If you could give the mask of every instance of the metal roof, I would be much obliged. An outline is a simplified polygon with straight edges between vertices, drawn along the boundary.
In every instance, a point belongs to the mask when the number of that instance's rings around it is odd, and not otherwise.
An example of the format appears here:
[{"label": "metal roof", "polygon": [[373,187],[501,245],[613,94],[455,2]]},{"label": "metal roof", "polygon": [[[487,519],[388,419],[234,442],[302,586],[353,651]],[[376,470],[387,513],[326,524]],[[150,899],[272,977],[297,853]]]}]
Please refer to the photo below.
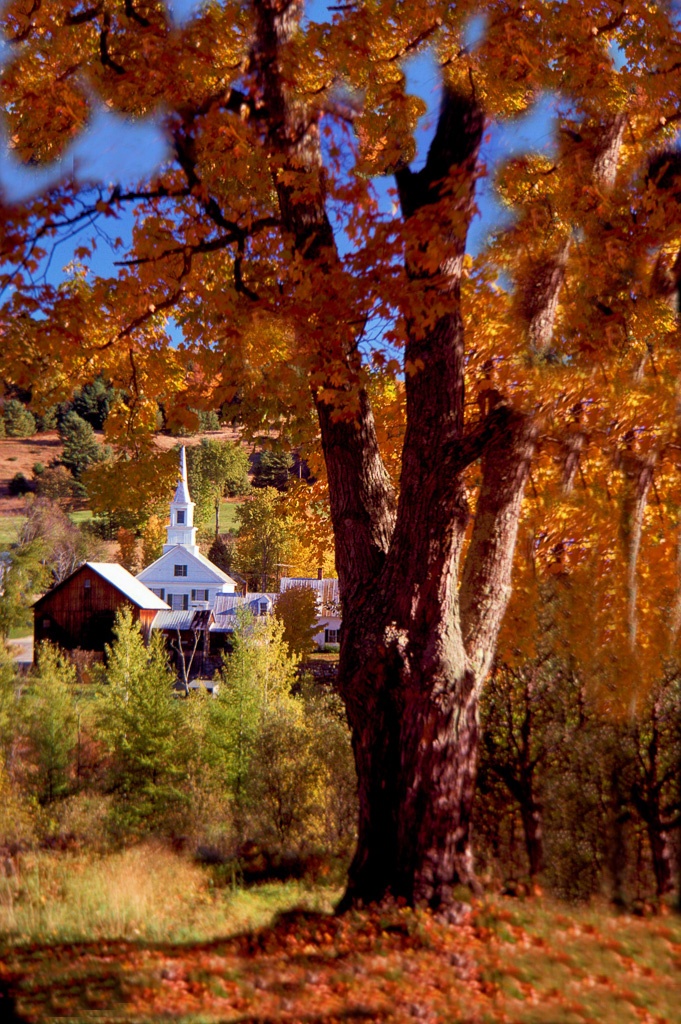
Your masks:
[{"label": "metal roof", "polygon": [[133,576],[122,566],[116,563],[104,563],[86,562],[85,564],[127,596],[133,603],[144,609],[151,609],[164,610],[169,609],[167,603],[157,596],[148,588]]},{"label": "metal roof", "polygon": [[209,627],[213,612],[209,609],[194,609],[162,611],[158,612],[152,623],[152,629],[173,630],[200,630]]},{"label": "metal roof", "polygon": [[268,612],[271,612],[278,596],[276,593],[264,593],[251,593],[245,596],[240,594],[217,594],[214,608],[215,624],[210,628],[214,631],[233,631],[237,611],[244,610],[250,612],[256,619],[260,614],[260,605],[266,602],[268,606]]},{"label": "metal roof", "polygon": [[151,629],[174,630],[189,630],[195,613],[193,608],[188,610],[159,611],[153,621]]},{"label": "metal roof", "polygon": [[303,588],[310,589],[316,592],[320,614],[339,617],[341,613],[339,590],[339,581],[335,578],[326,578],[322,579],[302,577],[293,578],[289,577],[282,577],[280,581],[280,589],[281,593],[293,588]]}]

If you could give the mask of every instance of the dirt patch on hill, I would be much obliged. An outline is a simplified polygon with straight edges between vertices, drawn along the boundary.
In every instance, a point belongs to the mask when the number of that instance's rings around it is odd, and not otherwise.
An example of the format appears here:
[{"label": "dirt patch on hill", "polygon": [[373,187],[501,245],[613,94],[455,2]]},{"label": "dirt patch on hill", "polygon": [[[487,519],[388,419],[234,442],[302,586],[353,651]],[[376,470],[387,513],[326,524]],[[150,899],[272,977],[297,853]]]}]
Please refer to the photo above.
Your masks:
[{"label": "dirt patch on hill", "polygon": [[60,436],[55,430],[38,434],[28,438],[0,438],[0,513],[15,514],[21,511],[25,505],[25,497],[9,495],[9,483],[17,473],[22,473],[28,480],[32,480],[34,464],[41,462],[46,468],[54,460],[59,460],[63,448]]}]

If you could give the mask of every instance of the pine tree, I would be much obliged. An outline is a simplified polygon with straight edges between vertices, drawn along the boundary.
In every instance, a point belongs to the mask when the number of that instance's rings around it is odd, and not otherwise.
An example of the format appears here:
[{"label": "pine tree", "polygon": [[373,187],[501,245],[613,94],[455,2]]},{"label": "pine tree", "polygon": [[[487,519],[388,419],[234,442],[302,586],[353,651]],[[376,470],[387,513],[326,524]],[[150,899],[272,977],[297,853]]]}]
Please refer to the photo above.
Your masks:
[{"label": "pine tree", "polygon": [[97,442],[92,426],[75,412],[71,411],[64,419],[59,429],[63,442],[62,462],[71,472],[76,479],[80,479],[85,471],[92,465],[101,462],[107,455],[107,450]]},{"label": "pine tree", "polygon": [[156,632],[147,648],[138,624],[134,622],[130,610],[117,613],[113,644],[106,648],[107,663],[100,715],[100,729],[112,756],[111,786],[116,797],[115,823],[122,830],[141,831],[161,826],[171,815],[180,811],[186,799],[182,789],[187,774],[188,752],[181,703],[173,693],[174,678],[168,666],[161,636]]},{"label": "pine tree", "polygon": [[32,747],[37,769],[35,789],[40,803],[47,804],[65,795],[69,788],[69,777],[73,753],[77,744],[77,725],[72,688],[76,680],[76,669],[57,648],[47,643],[42,643],[38,655],[37,669],[33,677],[31,687],[25,695],[21,712],[27,735]]}]

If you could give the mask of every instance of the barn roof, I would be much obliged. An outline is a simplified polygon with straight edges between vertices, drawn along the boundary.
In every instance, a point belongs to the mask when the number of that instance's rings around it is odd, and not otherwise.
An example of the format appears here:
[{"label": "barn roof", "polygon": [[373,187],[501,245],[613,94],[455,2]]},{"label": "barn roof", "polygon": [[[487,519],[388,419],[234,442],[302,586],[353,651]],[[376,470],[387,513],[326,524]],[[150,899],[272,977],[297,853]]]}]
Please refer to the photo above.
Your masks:
[{"label": "barn roof", "polygon": [[142,609],[155,610],[168,610],[169,606],[142,583],[133,576],[123,567],[115,563],[105,563],[85,562],[80,566],[68,577],[62,581],[35,602],[38,605],[52,595],[86,567],[91,569],[121,592],[133,603]]}]

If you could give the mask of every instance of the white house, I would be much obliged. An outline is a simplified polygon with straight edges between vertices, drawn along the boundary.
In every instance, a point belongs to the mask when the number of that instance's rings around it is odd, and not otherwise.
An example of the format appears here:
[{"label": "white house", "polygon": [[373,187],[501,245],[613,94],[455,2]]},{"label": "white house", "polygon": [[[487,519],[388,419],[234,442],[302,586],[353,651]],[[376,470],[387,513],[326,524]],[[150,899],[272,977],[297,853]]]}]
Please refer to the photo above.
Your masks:
[{"label": "white house", "polygon": [[196,541],[196,528],[194,524],[194,504],[191,500],[188,488],[185,450],[183,446],[180,455],[180,471],[176,492],[170,506],[170,521],[167,527],[167,541],[163,547],[163,555],[139,573],[136,577],[175,611],[213,607],[219,594],[234,594],[238,586],[234,580],[200,553]]}]

